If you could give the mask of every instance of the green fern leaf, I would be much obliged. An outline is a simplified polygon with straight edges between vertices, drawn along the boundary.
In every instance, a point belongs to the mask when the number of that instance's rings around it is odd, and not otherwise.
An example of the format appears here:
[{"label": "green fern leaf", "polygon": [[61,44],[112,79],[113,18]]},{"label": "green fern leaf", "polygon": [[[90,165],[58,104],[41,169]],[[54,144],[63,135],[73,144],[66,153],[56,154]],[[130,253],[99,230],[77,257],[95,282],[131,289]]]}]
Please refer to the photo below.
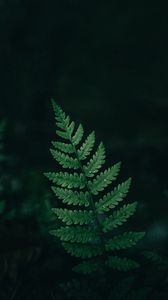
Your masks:
[{"label": "green fern leaf", "polygon": [[62,142],[52,141],[52,145],[57,149],[62,151],[62,152],[70,154],[75,152],[74,151],[74,150],[72,145],[70,144],[64,143]]},{"label": "green fern leaf", "polygon": [[120,183],[117,187],[116,186],[112,192],[110,192],[101,199],[95,204],[96,208],[99,213],[106,212],[107,212],[111,209],[115,207],[121,201],[122,201],[127,194],[129,190],[131,182],[131,178],[129,178],[129,179],[121,184]]},{"label": "green fern leaf", "polygon": [[67,252],[73,256],[78,257],[80,257],[84,259],[86,258],[90,258],[96,256],[101,255],[103,252],[102,248],[101,248],[97,246],[96,247],[92,245],[78,244],[66,243],[62,243],[63,246]]},{"label": "green fern leaf", "polygon": [[55,114],[56,124],[59,128],[64,130],[66,128],[69,126],[70,119],[68,115],[67,117],[65,113],[62,109],[58,104],[57,105],[53,99],[51,99],[52,104],[53,108]]},{"label": "green fern leaf", "polygon": [[83,205],[87,207],[88,205],[89,207],[89,202],[90,196],[89,192],[81,192],[73,191],[68,189],[51,186],[53,191],[60,200],[62,200],[63,203],[70,205],[77,205],[81,206]]},{"label": "green fern leaf", "polygon": [[54,183],[55,183],[63,187],[72,188],[79,188],[81,189],[85,187],[86,183],[85,184],[85,179],[83,174],[78,174],[76,173],[70,174],[66,172],[62,173],[64,172],[54,173],[56,172],[48,172],[44,173],[45,176]]},{"label": "green fern leaf", "polygon": [[101,142],[96,152],[87,164],[88,165],[84,166],[85,175],[88,177],[93,177],[95,175],[105,162],[105,149],[103,143]]},{"label": "green fern leaf", "polygon": [[80,124],[77,129],[75,134],[74,135],[73,137],[72,135],[72,141],[75,146],[77,146],[80,142],[82,139],[84,133],[83,126]]},{"label": "green fern leaf", "polygon": [[53,208],[52,210],[58,217],[60,219],[68,225],[77,224],[83,225],[84,224],[88,224],[92,222],[93,218],[93,213],[92,211],[80,210],[73,210],[58,208]]},{"label": "green fern leaf", "polygon": [[59,227],[61,228],[55,230],[51,230],[50,233],[51,234],[60,238],[61,241],[67,241],[81,243],[85,243],[99,241],[99,237],[97,233],[93,230],[91,230],[88,226],[87,228],[78,226],[67,226],[63,227]]},{"label": "green fern leaf", "polygon": [[139,264],[135,261],[131,259],[127,258],[121,258],[117,256],[109,256],[106,262],[107,266],[108,266],[114,269],[121,271],[128,271],[135,268],[139,267]]},{"label": "green fern leaf", "polygon": [[97,195],[99,192],[104,190],[111,182],[115,180],[119,172],[121,163],[119,162],[110,168],[106,170],[105,171],[100,173],[100,175],[96,175],[98,176],[91,182],[90,180],[89,183],[89,187],[92,194]]},{"label": "green fern leaf", "polygon": [[[65,130],[66,127],[67,129],[70,122],[70,119],[68,115],[67,118],[65,114],[61,116],[60,115],[59,121],[56,122],[56,124],[60,129]],[[56,118],[57,120],[57,117]]]},{"label": "green fern leaf", "polygon": [[80,166],[78,161],[77,158],[73,158],[68,155],[66,155],[62,153],[61,152],[56,150],[50,149],[50,151],[54,159],[59,162],[60,165],[65,168],[69,168],[78,169]]},{"label": "green fern leaf", "polygon": [[72,135],[74,130],[75,124],[73,120],[67,128],[67,132],[70,139]]},{"label": "green fern leaf", "polygon": [[[70,121],[70,117],[65,115],[64,112],[62,116],[60,114],[60,116],[59,120],[61,120],[56,122],[56,124],[57,126],[64,131],[68,128]],[[56,119],[57,120],[57,116]]]},{"label": "green fern leaf", "polygon": [[[126,181],[120,184],[98,201],[94,198],[116,179],[120,169],[120,162],[96,175],[102,167],[105,162],[105,149],[102,141],[93,155],[89,159],[95,143],[95,133],[93,132],[86,137],[82,144],[84,132],[83,127],[80,123],[75,132],[75,124],[54,101],[52,101],[55,114],[56,124],[59,128],[56,132],[60,137],[66,140],[65,142],[60,141],[52,142],[54,149],[51,149],[51,153],[56,161],[64,168],[74,169],[78,169],[79,173],[61,172],[58,173],[52,172],[45,173],[45,176],[55,184],[52,189],[56,196],[65,204],[78,207],[76,209],[62,208],[52,208],[53,211],[62,222],[63,226],[49,232],[60,239],[65,250],[72,255],[84,259],[102,255],[103,260],[94,259],[96,260],[85,261],[74,268],[75,271],[85,274],[102,270],[105,258],[105,264],[118,270],[127,270],[139,266],[136,262],[127,258],[120,258],[116,256],[109,256],[106,262],[105,254],[107,255],[106,251],[111,251],[129,248],[133,246],[144,236],[144,232],[127,232],[110,239],[106,232],[114,229],[126,222],[130,216],[134,214],[137,203],[127,204],[115,211],[110,215],[105,213],[116,207],[124,198],[128,192],[131,182],[130,178]],[[84,206],[89,209],[79,209],[79,206]],[[83,166],[84,159],[86,161]]]},{"label": "green fern leaf", "polygon": [[126,204],[122,206],[119,210],[115,211],[112,215],[105,219],[105,221],[103,223],[103,231],[106,232],[106,231],[114,229],[121,225],[125,222],[126,222],[128,218],[132,216],[135,212],[137,206],[137,202],[134,202],[130,204]]},{"label": "green fern leaf", "polygon": [[122,234],[114,237],[113,239],[109,239],[106,245],[106,250],[118,250],[128,248],[133,246],[136,245],[137,242],[144,237],[145,233],[143,232],[126,232]]},{"label": "green fern leaf", "polygon": [[68,136],[67,132],[63,132],[63,131],[58,130],[57,129],[56,134],[62,138],[67,139],[65,140],[69,140],[69,136]]},{"label": "green fern leaf", "polygon": [[73,269],[75,272],[85,274],[83,275],[89,274],[95,272],[101,272],[103,268],[102,269],[101,263],[93,261],[86,261],[82,262],[83,263],[76,265],[78,266],[73,267]]},{"label": "green fern leaf", "polygon": [[62,122],[62,119],[65,118],[65,114],[60,106],[57,104],[56,103],[52,98],[51,101],[53,108],[55,114],[56,122]]},{"label": "green fern leaf", "polygon": [[79,159],[81,160],[85,160],[88,156],[93,148],[95,141],[95,135],[94,130],[87,138],[78,151],[77,151]]}]

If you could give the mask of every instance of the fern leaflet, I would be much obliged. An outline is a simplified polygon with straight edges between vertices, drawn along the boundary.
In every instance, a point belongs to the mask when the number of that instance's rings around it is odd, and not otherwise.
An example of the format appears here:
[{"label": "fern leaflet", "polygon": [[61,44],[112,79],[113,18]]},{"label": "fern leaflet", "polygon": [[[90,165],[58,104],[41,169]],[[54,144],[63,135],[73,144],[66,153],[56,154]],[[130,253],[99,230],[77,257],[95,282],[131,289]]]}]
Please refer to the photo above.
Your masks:
[{"label": "fern leaflet", "polygon": [[95,133],[93,132],[87,137],[86,141],[83,144],[78,151],[78,156],[80,160],[85,160],[88,156],[92,150],[95,142]]},{"label": "fern leaflet", "polygon": [[93,213],[92,211],[80,210],[74,210],[58,208],[53,208],[52,210],[58,217],[60,219],[68,225],[77,224],[83,225],[84,224],[88,224],[92,222],[93,218]]},{"label": "fern leaflet", "polygon": [[88,205],[89,207],[89,199],[90,197],[89,192],[81,192],[73,191],[69,189],[61,188],[53,186],[52,185],[52,189],[56,196],[64,203],[70,205],[77,205],[81,206],[83,205],[87,207]]},{"label": "fern leaflet", "polygon": [[100,143],[96,152],[87,164],[88,165],[84,166],[84,170],[87,177],[93,177],[99,170],[105,162],[105,149],[103,143]]},{"label": "fern leaflet", "polygon": [[67,144],[62,142],[54,141],[52,141],[52,145],[57,149],[60,150],[65,153],[69,153],[69,154],[74,152],[74,150],[71,144]]},{"label": "fern leaflet", "polygon": [[114,190],[106,195],[96,203],[96,208],[99,213],[106,212],[107,212],[111,209],[118,205],[119,202],[122,201],[127,194],[131,183],[131,178],[128,179],[128,180],[114,188]]},{"label": "fern leaflet", "polygon": [[126,222],[128,218],[134,214],[137,206],[137,202],[134,202],[130,204],[126,204],[122,206],[119,210],[115,211],[114,212],[110,217],[107,217],[103,223],[103,231],[105,232],[112,229],[116,228],[121,225],[125,222]]},{"label": "fern leaflet", "polygon": [[118,250],[128,248],[133,246],[136,245],[137,242],[144,237],[144,232],[126,232],[121,235],[116,236],[112,239],[109,239],[109,240],[106,245],[106,249],[109,250]]},{"label": "fern leaflet", "polygon": [[117,256],[109,256],[106,262],[106,263],[108,266],[113,268],[114,269],[121,271],[130,271],[128,270],[133,269],[139,267],[139,264],[133,260],[128,258],[121,258]]},{"label": "fern leaflet", "polygon": [[51,234],[56,236],[60,238],[63,241],[67,241],[81,243],[86,243],[94,241],[99,241],[99,237],[96,232],[96,231],[91,230],[91,229],[79,226],[63,226],[58,229],[49,231]]},{"label": "fern leaflet", "polygon": [[72,255],[72,256],[84,258],[90,258],[99,255],[101,255],[103,252],[102,248],[98,246],[95,246],[87,244],[76,244],[68,243],[64,243],[62,244],[66,251]]},{"label": "fern leaflet", "polygon": [[102,191],[114,180],[115,180],[119,172],[121,163],[118,163],[116,164],[110,168],[106,170],[105,171],[100,173],[100,175],[96,175],[98,176],[91,182],[90,180],[89,183],[88,182],[92,194],[96,195],[101,191]]}]

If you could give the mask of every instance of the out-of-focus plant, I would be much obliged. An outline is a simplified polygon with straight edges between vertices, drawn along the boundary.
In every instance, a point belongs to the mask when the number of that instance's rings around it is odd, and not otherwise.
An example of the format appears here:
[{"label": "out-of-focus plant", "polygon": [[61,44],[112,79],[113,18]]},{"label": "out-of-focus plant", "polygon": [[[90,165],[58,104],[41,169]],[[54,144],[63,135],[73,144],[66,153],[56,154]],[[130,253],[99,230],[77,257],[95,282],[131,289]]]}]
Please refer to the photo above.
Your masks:
[{"label": "out-of-focus plant", "polygon": [[[31,282],[34,267],[38,265],[46,245],[49,241],[48,231],[55,217],[51,210],[51,195],[43,183],[44,179],[40,171],[20,170],[15,173],[15,169],[11,169],[11,161],[6,153],[4,138],[6,125],[6,121],[1,121],[0,124],[0,299],[12,299],[22,284],[22,279],[30,273],[29,281]],[[51,264],[52,256],[49,256],[40,266],[42,271],[41,272]],[[56,247],[54,243],[52,247]],[[57,262],[55,259],[55,267]],[[34,270],[39,275],[36,269]],[[50,260],[48,264],[48,259]]]}]

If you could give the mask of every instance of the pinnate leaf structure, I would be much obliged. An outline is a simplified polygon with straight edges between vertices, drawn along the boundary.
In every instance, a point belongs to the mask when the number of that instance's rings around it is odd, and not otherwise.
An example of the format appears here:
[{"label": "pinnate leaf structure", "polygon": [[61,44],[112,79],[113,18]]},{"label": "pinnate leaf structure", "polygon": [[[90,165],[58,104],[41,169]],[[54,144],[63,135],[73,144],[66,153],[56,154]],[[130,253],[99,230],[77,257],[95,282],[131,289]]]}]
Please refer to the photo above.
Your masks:
[{"label": "pinnate leaf structure", "polygon": [[129,190],[131,183],[131,178],[113,187],[111,192],[105,192],[105,189],[115,182],[119,174],[121,163],[117,163],[106,169],[102,169],[106,160],[105,147],[101,141],[96,147],[96,140],[94,130],[84,139],[84,130],[82,124],[77,125],[70,118],[54,100],[52,100],[53,109],[55,114],[55,119],[57,128],[56,133],[58,137],[58,141],[52,141],[53,148],[50,151],[55,161],[59,164],[62,169],[60,172],[46,172],[45,175],[52,183],[52,189],[55,195],[60,200],[60,205],[52,210],[62,224],[59,228],[51,230],[50,233],[60,239],[63,247],[69,254],[83,260],[79,264],[74,267],[74,271],[85,274],[100,271],[103,267],[107,267],[122,271],[126,271],[139,266],[137,262],[127,257],[112,255],[112,251],[127,249],[135,246],[138,241],[144,237],[144,232],[125,231],[119,235],[115,233],[115,229],[124,224],[136,212],[137,202],[135,202],[121,205]]}]

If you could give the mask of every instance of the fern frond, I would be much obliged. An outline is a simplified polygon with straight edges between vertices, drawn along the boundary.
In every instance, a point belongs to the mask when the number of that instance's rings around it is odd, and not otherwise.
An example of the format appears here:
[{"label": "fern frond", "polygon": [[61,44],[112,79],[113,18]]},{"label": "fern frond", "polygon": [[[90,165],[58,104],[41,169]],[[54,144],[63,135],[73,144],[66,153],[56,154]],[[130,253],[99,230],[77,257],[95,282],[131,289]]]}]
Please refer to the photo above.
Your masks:
[{"label": "fern frond", "polygon": [[93,230],[91,230],[88,226],[87,228],[78,226],[67,226],[63,227],[63,226],[55,230],[51,230],[50,233],[51,234],[60,238],[61,241],[67,241],[81,243],[85,243],[99,241],[99,237],[97,233]]},{"label": "fern frond", "polygon": [[58,217],[60,219],[68,225],[77,224],[81,225],[86,224],[88,224],[92,222],[93,220],[93,213],[92,211],[80,210],[73,210],[58,208],[53,208],[52,210]]},{"label": "fern frond", "polygon": [[68,189],[56,187],[52,186],[52,189],[56,196],[64,203],[70,205],[77,205],[81,206],[83,205],[87,207],[88,205],[89,207],[89,202],[90,196],[89,192],[81,192],[73,191]]},{"label": "fern frond", "polygon": [[137,244],[138,241],[144,237],[145,233],[143,232],[126,232],[122,234],[114,237],[114,238],[108,240],[107,244],[106,245],[106,250],[118,250],[128,248],[133,246]]},{"label": "fern frond", "polygon": [[107,217],[103,223],[103,231],[106,232],[106,231],[114,229],[121,225],[125,222],[126,222],[128,218],[132,216],[135,212],[137,206],[137,202],[134,202],[130,204],[126,204],[122,206],[119,210],[114,211],[114,212],[111,216]]},{"label": "fern frond", "polygon": [[75,244],[69,243],[65,242],[67,243],[62,243],[63,246],[67,252],[73,256],[78,257],[80,257],[84,259],[86,258],[90,258],[96,256],[101,255],[103,252],[102,248],[98,246],[95,247],[95,246],[87,244]]},{"label": "fern frond", "polygon": [[52,141],[52,145],[57,149],[62,151],[62,152],[70,154],[74,153],[74,150],[72,145],[70,144],[64,143],[62,142]]},{"label": "fern frond", "polygon": [[85,175],[88,177],[93,177],[95,175],[105,162],[105,149],[103,143],[101,142],[96,152],[87,164],[88,165],[84,166]]},{"label": "fern frond", "polygon": [[75,146],[77,146],[81,141],[84,133],[83,126],[80,124],[77,129],[75,134],[74,135],[73,137],[72,135],[72,141]]},{"label": "fern frond", "polygon": [[48,178],[48,179],[54,183],[55,183],[63,187],[72,188],[79,188],[81,189],[85,187],[86,183],[85,184],[85,179],[83,174],[78,174],[76,173],[70,174],[66,172],[62,173],[64,172],[54,173],[56,172],[47,172],[43,174]]},{"label": "fern frond", "polygon": [[108,266],[114,269],[121,271],[126,271],[139,267],[139,264],[135,261],[133,259],[125,258],[126,257],[122,258],[121,258],[117,256],[109,256],[106,262],[107,266]]},{"label": "fern frond", "polygon": [[122,201],[126,196],[129,190],[131,182],[131,178],[130,178],[124,182],[116,187],[114,189],[112,192],[110,192],[101,199],[95,204],[96,208],[99,213],[106,212],[107,212],[111,209],[118,205],[118,203]]},{"label": "fern frond", "polygon": [[73,158],[68,155],[65,155],[65,154],[61,152],[56,150],[50,149],[50,151],[54,159],[59,162],[60,166],[61,164],[63,168],[67,168],[78,169],[80,166],[78,161],[77,158]]},{"label": "fern frond", "polygon": [[[64,168],[77,170],[77,172],[70,173],[70,169],[66,172],[51,172],[45,173],[46,177],[57,185],[51,188],[60,201],[67,206],[66,208],[53,208],[52,210],[62,222],[62,226],[49,232],[60,239],[65,250],[73,256],[84,259],[96,257],[94,260],[85,261],[74,268],[75,271],[85,274],[102,270],[105,265],[118,270],[127,270],[139,266],[136,262],[130,259],[110,255],[106,261],[106,251],[112,251],[129,248],[133,246],[144,236],[144,232],[126,232],[110,239],[108,231],[116,228],[128,220],[129,217],[133,215],[136,209],[137,203],[126,204],[110,214],[110,210],[114,208],[124,199],[128,192],[131,182],[130,178],[117,186],[110,192],[109,192],[98,201],[95,196],[101,192],[117,178],[120,168],[120,162],[107,169],[99,172],[105,162],[105,147],[101,141],[96,150],[91,156],[95,143],[95,135],[94,131],[87,136],[82,143],[84,133],[83,126],[80,124],[75,131],[75,122],[70,119],[56,103],[52,101],[55,114],[56,124],[59,130],[56,131],[57,135],[66,140],[65,142],[60,141],[52,142],[54,149],[50,150],[55,160]],[[73,209],[67,205],[77,207],[77,209]],[[98,259],[98,255],[102,255],[102,259]]]},{"label": "fern frond", "polygon": [[111,182],[115,180],[119,172],[121,163],[120,162],[109,168],[103,172],[102,172],[98,175],[97,176],[92,182],[90,180],[88,184],[92,194],[96,195],[101,191],[103,191]]},{"label": "fern frond", "polygon": [[89,155],[93,148],[95,141],[95,135],[94,131],[90,134],[89,134],[85,141],[77,152],[78,154],[79,159],[81,160],[85,160]]},{"label": "fern frond", "polygon": [[101,272],[103,268],[102,267],[100,262],[90,261],[86,261],[82,262],[83,263],[76,265],[78,266],[73,267],[73,269],[75,272],[85,274],[83,275],[89,274],[95,272]]}]

